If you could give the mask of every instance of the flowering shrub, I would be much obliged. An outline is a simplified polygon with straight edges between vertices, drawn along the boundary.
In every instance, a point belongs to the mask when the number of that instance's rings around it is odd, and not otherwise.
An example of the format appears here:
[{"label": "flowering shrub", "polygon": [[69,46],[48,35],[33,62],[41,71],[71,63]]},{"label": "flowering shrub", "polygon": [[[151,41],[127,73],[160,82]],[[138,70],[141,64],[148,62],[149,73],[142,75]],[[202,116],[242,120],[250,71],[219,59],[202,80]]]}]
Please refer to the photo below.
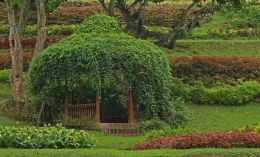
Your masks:
[{"label": "flowering shrub", "polygon": [[56,148],[54,149],[61,148],[91,148],[95,147],[96,141],[93,136],[88,133],[89,132],[82,131],[78,131],[71,129],[66,129],[63,127],[42,127],[38,128],[34,127],[22,127],[18,128],[14,127],[0,127],[0,147],[5,148],[28,148],[32,149],[39,148]]},{"label": "flowering shrub", "polygon": [[[29,38],[25,39],[22,39],[21,42],[22,46],[25,47],[34,47],[36,43],[36,38]],[[0,48],[9,48],[9,39],[7,38],[0,40]],[[52,38],[47,38],[45,42],[46,45],[50,45],[55,43],[59,40],[55,38],[56,39]]]},{"label": "flowering shrub", "polygon": [[260,133],[260,124],[257,125],[257,124],[253,125],[248,125],[244,127],[239,129],[240,132],[249,132],[256,133]]},{"label": "flowering shrub", "polygon": [[206,133],[197,133],[182,135],[173,136],[157,138],[143,142],[140,143],[134,146],[134,149],[140,150],[149,149],[173,148],[185,149],[194,148],[224,148],[239,147],[260,148],[260,133],[250,133],[230,132],[210,132]]},{"label": "flowering shrub", "polygon": [[[0,70],[2,69],[6,69],[11,67],[11,58],[10,54],[1,54],[0,57]],[[31,62],[31,60],[33,56],[34,55],[30,52],[24,52],[23,55],[23,60],[26,65],[23,67],[26,69],[28,69],[28,64],[30,60]]]},{"label": "flowering shrub", "polygon": [[239,79],[244,80],[260,80],[260,57],[227,57],[205,56],[194,56],[192,57],[169,57],[171,63],[172,69],[172,76],[180,78],[184,78],[184,82],[188,83],[192,83],[198,80],[200,80],[207,84],[210,84],[215,81],[219,81],[231,84],[235,82]]}]

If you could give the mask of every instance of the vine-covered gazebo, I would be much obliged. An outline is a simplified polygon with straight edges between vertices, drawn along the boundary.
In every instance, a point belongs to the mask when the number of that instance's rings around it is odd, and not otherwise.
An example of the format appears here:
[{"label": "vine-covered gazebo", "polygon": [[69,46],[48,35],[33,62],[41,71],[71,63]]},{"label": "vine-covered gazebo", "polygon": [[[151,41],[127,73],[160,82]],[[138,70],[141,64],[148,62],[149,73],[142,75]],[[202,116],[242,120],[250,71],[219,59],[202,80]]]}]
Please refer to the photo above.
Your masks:
[{"label": "vine-covered gazebo", "polygon": [[[134,123],[140,120],[148,120],[155,117],[165,121],[170,121],[171,114],[169,110],[170,84],[171,77],[169,64],[164,52],[152,43],[132,37],[125,33],[120,32],[120,26],[114,18],[104,15],[94,15],[84,22],[81,27],[81,30],[77,32],[56,44],[50,46],[37,56],[33,60],[29,71],[30,85],[31,92],[47,104],[59,108],[60,104],[64,104],[64,111],[65,115],[70,115],[71,108],[78,108],[73,105],[72,94],[79,85],[82,76],[87,77],[89,84],[95,92],[96,97],[90,108],[85,111],[94,116],[98,124],[100,121],[100,103],[102,100],[102,91],[106,80],[112,78],[124,85],[127,97],[128,111],[128,123]],[[84,107],[77,109],[82,111]]]}]

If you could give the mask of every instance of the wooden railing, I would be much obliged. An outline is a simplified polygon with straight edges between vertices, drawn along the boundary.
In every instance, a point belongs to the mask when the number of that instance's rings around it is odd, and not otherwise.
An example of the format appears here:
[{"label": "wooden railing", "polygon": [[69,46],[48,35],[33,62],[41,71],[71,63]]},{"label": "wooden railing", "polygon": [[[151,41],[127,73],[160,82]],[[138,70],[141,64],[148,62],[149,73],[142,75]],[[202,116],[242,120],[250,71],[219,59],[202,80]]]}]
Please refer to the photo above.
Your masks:
[{"label": "wooden railing", "polygon": [[72,117],[73,118],[87,117],[88,118],[95,118],[96,111],[96,107],[95,103],[90,103],[92,104],[84,104],[70,105],[66,106],[68,107],[68,116]]}]

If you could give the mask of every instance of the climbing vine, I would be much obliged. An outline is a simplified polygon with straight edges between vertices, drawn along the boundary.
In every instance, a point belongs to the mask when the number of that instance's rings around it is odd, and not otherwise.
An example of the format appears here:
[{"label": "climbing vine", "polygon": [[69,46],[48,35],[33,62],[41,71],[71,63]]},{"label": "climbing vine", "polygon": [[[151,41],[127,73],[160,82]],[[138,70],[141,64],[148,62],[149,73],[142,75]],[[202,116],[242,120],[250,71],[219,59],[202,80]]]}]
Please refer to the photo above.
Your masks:
[{"label": "climbing vine", "polygon": [[80,33],[74,34],[59,42],[47,48],[32,61],[29,73],[30,90],[42,100],[44,100],[48,105],[61,106],[64,98],[64,93],[66,90],[73,91],[78,86],[82,75],[90,77],[92,86],[97,90],[103,87],[104,79],[115,78],[119,75],[123,78],[124,82],[133,92],[134,103],[137,109],[139,118],[145,120],[156,117],[166,121],[170,121],[171,114],[169,101],[170,97],[170,83],[171,77],[169,63],[164,53],[158,47],[147,41],[136,39],[124,33],[106,32],[96,34],[94,30],[93,33]]}]

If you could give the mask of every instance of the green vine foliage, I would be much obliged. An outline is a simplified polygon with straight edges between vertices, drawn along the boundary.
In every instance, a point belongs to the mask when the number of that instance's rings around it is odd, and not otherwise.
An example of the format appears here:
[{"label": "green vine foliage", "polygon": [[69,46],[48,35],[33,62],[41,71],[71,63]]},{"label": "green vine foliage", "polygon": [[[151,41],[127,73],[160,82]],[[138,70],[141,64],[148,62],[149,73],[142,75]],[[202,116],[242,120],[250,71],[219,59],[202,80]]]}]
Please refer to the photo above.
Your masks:
[{"label": "green vine foliage", "polygon": [[[106,79],[116,78],[121,81],[129,88],[133,91],[133,98],[138,112],[139,120],[147,120],[153,118],[158,118],[164,121],[171,122],[173,117],[169,111],[171,111],[170,98],[170,84],[171,76],[169,64],[165,54],[156,46],[150,42],[134,38],[124,33],[118,32],[119,33],[108,32],[104,29],[103,33],[96,33],[96,30],[91,33],[78,33],[70,36],[58,43],[47,48],[43,52],[33,59],[29,72],[29,82],[31,91],[44,102],[57,108],[62,106],[64,98],[64,94],[66,90],[73,91],[78,87],[82,76],[86,76],[90,78],[90,85],[97,91],[102,88]],[[97,26],[96,28],[101,28]]]}]

